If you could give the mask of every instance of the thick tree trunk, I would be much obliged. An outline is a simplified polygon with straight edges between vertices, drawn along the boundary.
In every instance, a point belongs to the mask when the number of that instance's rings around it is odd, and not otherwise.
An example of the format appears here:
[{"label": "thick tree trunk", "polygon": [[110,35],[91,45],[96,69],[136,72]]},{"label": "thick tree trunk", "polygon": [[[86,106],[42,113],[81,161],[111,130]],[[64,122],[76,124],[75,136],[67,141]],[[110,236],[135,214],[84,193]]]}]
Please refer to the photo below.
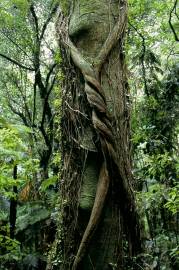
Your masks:
[{"label": "thick tree trunk", "polygon": [[[114,1],[98,0],[94,1],[76,0],[71,5],[68,27],[68,34],[64,18],[60,17],[57,27],[59,34],[59,41],[66,64],[64,70],[66,79],[63,100],[62,136],[63,144],[63,179],[61,187],[62,199],[62,229],[60,245],[57,245],[56,253],[61,253],[60,269],[87,270],[123,269],[123,260],[126,253],[131,256],[139,252],[141,247],[139,225],[132,188],[132,182],[129,135],[129,110],[130,104],[128,96],[128,87],[124,62],[123,43],[127,16],[126,1]],[[59,266],[52,266],[48,269],[59,269]]]}]

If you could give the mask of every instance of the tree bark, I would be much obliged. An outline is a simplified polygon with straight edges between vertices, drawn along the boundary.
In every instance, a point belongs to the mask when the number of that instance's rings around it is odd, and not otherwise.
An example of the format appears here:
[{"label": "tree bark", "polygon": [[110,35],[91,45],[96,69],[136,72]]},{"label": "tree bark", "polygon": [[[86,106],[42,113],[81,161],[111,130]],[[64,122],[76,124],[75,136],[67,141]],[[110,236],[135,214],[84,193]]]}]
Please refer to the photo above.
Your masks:
[{"label": "tree bark", "polygon": [[133,179],[131,169],[129,133],[130,104],[123,47],[127,16],[127,1],[114,1],[98,0],[94,1],[76,0],[70,6],[70,13],[67,21],[60,13],[57,25],[57,30],[59,34],[59,41],[64,61],[64,68],[65,78],[63,96],[62,132],[63,152],[63,178],[61,188],[62,224],[60,244],[56,245],[56,254],[61,253],[61,260],[57,267],[52,264],[50,269],[66,269],[79,270],[123,269],[124,255],[132,256],[140,252],[141,244],[139,222],[132,187]]},{"label": "tree bark", "polygon": [[[10,203],[10,215],[9,219],[10,225],[10,238],[13,239],[14,239],[15,233],[16,220],[17,212],[17,197],[13,197],[15,198],[11,198]],[[13,172],[13,179],[16,180],[17,180],[17,165],[14,165]],[[13,190],[14,196],[17,196],[17,186],[13,186]]]}]

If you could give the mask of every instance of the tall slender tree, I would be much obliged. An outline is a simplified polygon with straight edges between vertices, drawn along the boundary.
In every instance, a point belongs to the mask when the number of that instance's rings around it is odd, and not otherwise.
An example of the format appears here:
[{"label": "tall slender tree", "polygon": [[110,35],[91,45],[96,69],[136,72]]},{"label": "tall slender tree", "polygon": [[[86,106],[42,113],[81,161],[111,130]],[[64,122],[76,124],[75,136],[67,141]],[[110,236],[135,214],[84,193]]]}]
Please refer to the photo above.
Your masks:
[{"label": "tall slender tree", "polygon": [[[0,9],[1,20],[0,31],[0,59],[1,87],[6,90],[1,95],[6,101],[8,107],[12,114],[18,118],[26,126],[32,129],[32,133],[30,137],[32,148],[39,158],[42,179],[48,178],[48,169],[54,146],[54,137],[55,129],[54,120],[55,114],[52,105],[54,87],[57,80],[57,68],[59,60],[55,53],[56,48],[56,44],[53,40],[53,19],[56,13],[58,6],[57,1],[50,0],[46,1],[13,1],[8,0],[3,8]],[[24,40],[20,38],[24,34]],[[51,36],[48,35],[51,30]]]}]

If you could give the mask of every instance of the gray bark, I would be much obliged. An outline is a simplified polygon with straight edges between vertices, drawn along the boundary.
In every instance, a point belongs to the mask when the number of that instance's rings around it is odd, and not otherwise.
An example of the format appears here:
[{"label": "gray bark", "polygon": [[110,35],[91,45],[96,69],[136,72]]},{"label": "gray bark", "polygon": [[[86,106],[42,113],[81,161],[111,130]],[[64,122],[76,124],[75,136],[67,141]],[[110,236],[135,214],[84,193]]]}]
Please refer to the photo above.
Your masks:
[{"label": "gray bark", "polygon": [[[123,269],[124,252],[123,247],[123,240],[128,240],[128,254],[133,255],[140,251],[140,233],[132,187],[132,182],[129,135],[129,117],[130,103],[128,99],[128,88],[124,61],[123,46],[127,14],[125,1],[89,0],[77,0],[71,5],[68,28],[68,36],[62,47],[66,43],[74,65],[66,57],[67,66],[71,65],[71,74],[65,84],[67,91],[65,91],[62,124],[65,141],[64,146],[64,165],[62,191],[62,201],[63,205],[62,216],[62,244],[55,248],[62,254],[62,262],[59,269],[71,269],[92,270]],[[59,23],[57,27],[60,34],[62,40],[65,36],[60,27]]]}]

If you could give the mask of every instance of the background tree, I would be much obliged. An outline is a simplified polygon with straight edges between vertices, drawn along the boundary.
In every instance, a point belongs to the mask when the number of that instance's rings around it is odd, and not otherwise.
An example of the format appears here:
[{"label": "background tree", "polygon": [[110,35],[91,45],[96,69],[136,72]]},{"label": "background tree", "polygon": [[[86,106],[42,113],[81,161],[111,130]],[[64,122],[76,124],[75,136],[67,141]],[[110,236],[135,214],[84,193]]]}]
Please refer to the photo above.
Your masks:
[{"label": "background tree", "polygon": [[[58,6],[55,1],[40,1],[36,2],[32,1],[7,1],[5,5],[1,8],[1,26],[0,30],[1,40],[1,50],[0,55],[1,59],[6,65],[5,70],[3,65],[1,69],[2,78],[1,82],[4,89],[7,89],[2,94],[9,108],[17,117],[22,123],[33,130],[31,138],[32,146],[40,160],[40,167],[42,171],[42,178],[48,178],[48,167],[50,159],[52,155],[54,139],[54,118],[55,114],[52,105],[53,98],[51,93],[57,80],[57,66],[59,63],[59,58],[55,51],[55,47],[53,27],[52,21]],[[24,39],[20,38],[24,32]],[[51,36],[48,35],[50,30]]]},{"label": "background tree", "polygon": [[143,262],[144,262],[143,268],[147,265],[161,269],[173,269],[177,268],[177,247],[178,243],[177,232],[177,220],[178,196],[176,191],[178,186],[178,166],[179,162],[178,155],[178,126],[179,122],[178,107],[178,84],[177,45],[177,40],[171,28],[171,20],[177,36],[177,31],[178,17],[176,9],[177,1],[170,2],[168,1],[154,1],[150,3],[147,1],[139,1],[140,5],[136,5],[134,1],[129,1],[131,6],[130,10],[128,46],[130,46],[128,53],[128,62],[131,78],[130,83],[133,101],[132,127],[133,133],[132,137],[134,158],[134,165],[140,211],[144,221],[146,236],[146,247],[145,254],[150,254],[148,260],[144,254]]},{"label": "background tree", "polygon": [[[44,267],[46,264],[44,254],[47,250],[55,232],[54,220],[51,216],[50,208],[54,210],[54,205],[56,201],[56,196],[54,189],[57,179],[57,175],[54,176],[54,166],[56,166],[54,159],[54,148],[57,148],[58,143],[55,131],[57,126],[56,105],[61,100],[56,101],[57,92],[55,91],[55,87],[60,76],[60,72],[56,69],[60,62],[60,56],[55,51],[56,45],[55,38],[54,24],[53,20],[57,9],[57,3],[54,1],[1,1],[0,8],[1,19],[0,30],[0,71],[1,75],[0,84],[0,90],[1,102],[0,107],[2,119],[0,119],[0,142],[1,152],[0,159],[1,163],[0,178],[0,221],[1,225],[0,240],[0,245],[3,247],[0,254],[0,269],[24,269],[28,267],[32,269]],[[13,168],[17,168],[17,174],[14,170],[14,180],[12,176]],[[50,235],[47,228],[47,224],[49,225]]]}]

